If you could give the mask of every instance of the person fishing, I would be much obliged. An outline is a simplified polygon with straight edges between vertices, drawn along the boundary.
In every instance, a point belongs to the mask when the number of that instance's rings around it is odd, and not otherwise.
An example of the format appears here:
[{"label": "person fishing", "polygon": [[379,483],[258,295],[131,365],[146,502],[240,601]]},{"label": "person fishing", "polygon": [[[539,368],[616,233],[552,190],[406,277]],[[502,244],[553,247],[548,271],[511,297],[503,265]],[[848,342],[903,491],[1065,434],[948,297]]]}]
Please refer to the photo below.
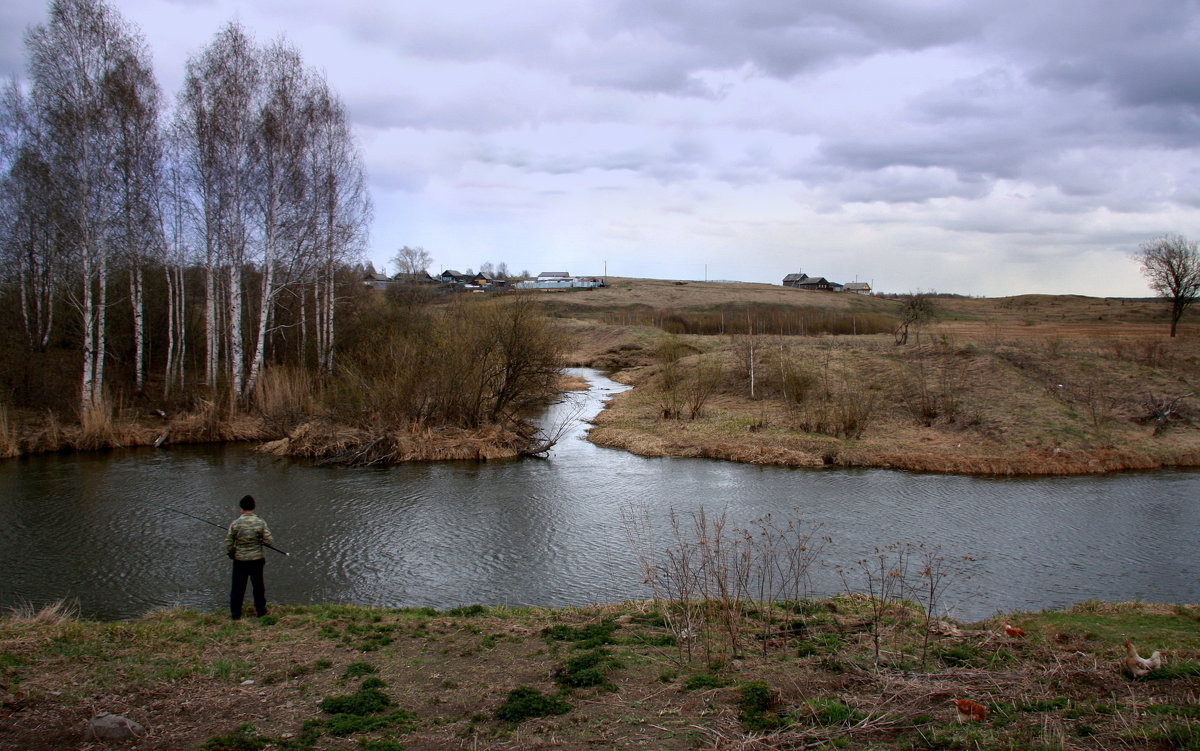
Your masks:
[{"label": "person fishing", "polygon": [[252,586],[254,607],[258,618],[267,615],[264,575],[265,557],[263,547],[272,547],[273,539],[266,522],[255,514],[256,503],[252,495],[246,495],[238,502],[242,514],[229,525],[225,541],[226,552],[233,562],[230,601],[231,616],[233,620],[240,620],[248,579]]}]

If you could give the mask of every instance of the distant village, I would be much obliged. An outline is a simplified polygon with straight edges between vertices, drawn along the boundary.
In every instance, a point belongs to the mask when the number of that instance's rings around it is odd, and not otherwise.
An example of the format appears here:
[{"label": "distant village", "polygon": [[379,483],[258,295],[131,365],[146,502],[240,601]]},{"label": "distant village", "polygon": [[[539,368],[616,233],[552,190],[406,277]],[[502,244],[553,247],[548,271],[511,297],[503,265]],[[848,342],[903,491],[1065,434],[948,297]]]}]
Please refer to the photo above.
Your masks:
[{"label": "distant village", "polygon": [[[536,278],[523,278],[517,279],[480,272],[462,273],[456,270],[446,269],[436,276],[426,272],[387,274],[375,271],[370,264],[364,272],[364,284],[370,287],[382,289],[395,284],[415,284],[435,286],[445,292],[491,292],[512,289],[551,290],[584,289],[606,286],[602,278],[591,276],[573,276],[565,271],[548,271],[539,273]],[[798,272],[787,274],[782,281],[782,286],[814,291],[842,292],[870,296],[874,293],[869,283],[856,281],[843,284],[820,277]]]},{"label": "distant village", "polygon": [[554,271],[542,272],[534,279],[517,279],[480,272],[463,273],[456,270],[446,269],[435,277],[427,272],[407,273],[402,272],[391,276],[377,272],[371,266],[364,273],[364,284],[376,288],[385,288],[393,284],[418,284],[435,286],[445,291],[478,292],[500,291],[511,289],[535,289],[546,290],[602,287],[604,283],[601,278],[572,276],[567,271]]}]

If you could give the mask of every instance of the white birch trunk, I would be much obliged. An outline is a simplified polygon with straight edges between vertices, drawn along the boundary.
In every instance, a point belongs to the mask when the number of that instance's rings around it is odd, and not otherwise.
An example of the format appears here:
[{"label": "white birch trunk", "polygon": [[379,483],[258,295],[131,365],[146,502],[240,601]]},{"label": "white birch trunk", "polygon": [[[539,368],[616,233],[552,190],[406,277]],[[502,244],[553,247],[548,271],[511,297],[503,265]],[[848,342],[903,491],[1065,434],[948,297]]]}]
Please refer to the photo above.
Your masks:
[{"label": "white birch trunk", "polygon": [[249,399],[255,387],[265,359],[266,335],[270,319],[270,313],[275,295],[274,284],[274,271],[275,263],[269,252],[263,272],[262,293],[255,343],[251,358],[250,370],[246,381],[243,399]]},{"label": "white birch trunk", "polygon": [[167,345],[166,360],[164,370],[164,384],[163,388],[164,396],[169,396],[172,390],[176,355],[176,342],[175,338],[176,330],[176,291],[174,281],[174,269],[169,265],[165,265],[164,269],[168,300],[167,301]]},{"label": "white birch trunk", "polygon": [[95,379],[93,385],[93,401],[98,400],[103,394],[105,372],[107,293],[107,275],[108,267],[106,254],[101,253],[98,267],[98,303],[95,310],[96,326],[96,346],[94,355],[95,361]]},{"label": "white birch trunk", "polygon": [[232,394],[236,397],[242,395],[245,373],[245,354],[243,336],[243,308],[244,300],[242,292],[242,270],[240,265],[235,262],[230,264],[228,276],[228,296],[229,366]]},{"label": "white birch trunk", "polygon": [[144,293],[143,272],[140,266],[134,266],[130,271],[130,297],[133,320],[135,374],[134,379],[136,393],[140,395],[144,392],[145,380],[144,344],[145,332]]},{"label": "white birch trunk", "polygon": [[175,319],[177,330],[177,354],[175,359],[178,385],[182,392],[186,384],[187,329],[186,306],[186,294],[185,271],[182,265],[176,268],[177,279],[176,286],[176,301],[177,309]]},{"label": "white birch trunk", "polygon": [[94,337],[95,327],[92,291],[93,277],[89,252],[85,249],[82,259],[82,281],[83,285],[81,306],[82,336],[83,371],[81,381],[81,411],[86,412],[93,406],[95,367],[94,355],[95,347]]}]

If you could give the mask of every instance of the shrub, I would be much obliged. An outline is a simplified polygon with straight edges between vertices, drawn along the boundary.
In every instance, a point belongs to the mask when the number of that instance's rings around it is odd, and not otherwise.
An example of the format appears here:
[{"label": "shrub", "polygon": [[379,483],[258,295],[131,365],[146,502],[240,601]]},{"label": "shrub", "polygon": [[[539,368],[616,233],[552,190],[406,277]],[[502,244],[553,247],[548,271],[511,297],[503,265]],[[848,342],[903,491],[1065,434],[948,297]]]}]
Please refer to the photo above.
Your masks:
[{"label": "shrub", "polygon": [[391,701],[388,696],[377,689],[363,689],[354,694],[330,697],[323,699],[319,706],[322,710],[330,714],[346,714],[363,716],[382,711],[390,705]]},{"label": "shrub", "polygon": [[710,689],[723,687],[729,684],[731,680],[709,673],[699,673],[688,678],[682,685],[683,690],[691,690]]},{"label": "shrub", "polygon": [[397,710],[386,715],[371,717],[352,714],[337,714],[323,721],[322,725],[331,735],[340,736],[377,731],[386,728],[398,729],[402,731],[407,731],[416,727],[416,716],[410,712],[402,710]]},{"label": "shrub", "polygon": [[349,664],[346,668],[343,674],[343,678],[349,678],[370,675],[378,672],[377,668],[369,663],[360,661]]},{"label": "shrub", "polygon": [[563,667],[559,669],[556,682],[566,688],[579,688],[595,686],[609,687],[613,686],[606,676],[606,670],[619,666],[620,662],[603,648],[595,648],[588,651],[578,654],[567,660]]},{"label": "shrub", "polygon": [[545,638],[552,640],[577,642],[577,646],[581,648],[591,648],[606,644],[613,643],[612,635],[619,625],[609,619],[600,622],[581,627],[574,627],[564,624],[558,624],[543,629],[542,634]]},{"label": "shrub", "polygon": [[775,698],[769,685],[761,681],[752,681],[741,684],[740,689],[740,697],[737,704],[739,711],[739,718],[746,730],[753,732],[767,732],[778,728],[784,723],[774,710]]},{"label": "shrub", "polygon": [[454,617],[470,617],[487,614],[489,612],[487,607],[479,604],[472,604],[474,605],[456,607],[446,611],[446,615]]},{"label": "shrub", "polygon": [[505,701],[493,714],[496,719],[513,723],[518,723],[526,719],[563,714],[570,711],[571,707],[569,703],[557,697],[547,697],[535,688],[521,686],[511,691]]}]

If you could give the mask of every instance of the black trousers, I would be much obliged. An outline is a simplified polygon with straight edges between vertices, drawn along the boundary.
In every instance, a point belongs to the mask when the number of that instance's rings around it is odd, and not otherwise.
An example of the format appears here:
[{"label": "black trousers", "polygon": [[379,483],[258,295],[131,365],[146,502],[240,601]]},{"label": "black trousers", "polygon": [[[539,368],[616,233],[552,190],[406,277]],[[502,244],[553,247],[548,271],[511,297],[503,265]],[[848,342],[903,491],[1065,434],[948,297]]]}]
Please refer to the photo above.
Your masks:
[{"label": "black trousers", "polygon": [[253,599],[256,612],[259,617],[265,616],[267,612],[264,579],[264,571],[265,559],[244,561],[234,560],[232,568],[232,583],[230,599],[230,607],[231,615],[234,620],[240,619],[248,580],[251,584],[253,589]]}]

